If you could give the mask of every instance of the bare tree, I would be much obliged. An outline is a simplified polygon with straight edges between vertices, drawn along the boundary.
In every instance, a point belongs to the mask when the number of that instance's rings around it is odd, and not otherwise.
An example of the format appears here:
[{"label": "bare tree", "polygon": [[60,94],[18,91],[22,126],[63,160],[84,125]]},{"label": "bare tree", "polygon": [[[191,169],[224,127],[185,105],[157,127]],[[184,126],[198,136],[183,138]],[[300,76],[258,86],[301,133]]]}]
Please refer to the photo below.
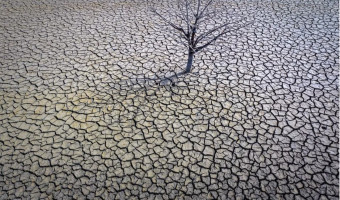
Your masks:
[{"label": "bare tree", "polygon": [[149,1],[148,3],[148,7],[153,14],[157,16],[168,26],[173,28],[177,32],[176,37],[176,41],[184,45],[188,51],[188,56],[185,70],[175,75],[178,76],[191,72],[193,62],[195,54],[199,52],[203,49],[212,44],[222,36],[231,31],[237,30],[250,23],[243,23],[237,26],[238,22],[245,21],[243,17],[239,18],[235,22],[235,18],[231,17],[230,16],[224,6],[225,0],[170,0],[171,3],[167,5],[167,8],[160,9],[156,9],[154,4]]}]

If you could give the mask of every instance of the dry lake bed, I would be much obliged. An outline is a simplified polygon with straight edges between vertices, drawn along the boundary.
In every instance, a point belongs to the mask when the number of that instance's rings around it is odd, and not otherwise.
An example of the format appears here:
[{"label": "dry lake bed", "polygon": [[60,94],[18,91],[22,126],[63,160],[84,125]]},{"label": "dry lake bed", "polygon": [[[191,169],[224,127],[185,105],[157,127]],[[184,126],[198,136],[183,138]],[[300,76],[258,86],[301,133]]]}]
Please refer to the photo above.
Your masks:
[{"label": "dry lake bed", "polygon": [[204,51],[196,55],[192,73],[180,77],[172,84],[159,85],[151,81],[140,81],[157,76],[162,77],[184,68],[186,60],[186,51],[162,30],[157,18],[149,15],[142,0],[129,1],[109,0],[88,1],[76,0],[47,1],[29,0],[7,0],[0,2],[0,199],[335,199],[339,199],[339,79],[339,2],[334,0],[317,0],[227,1],[229,8],[245,16],[256,13],[254,23],[226,35]]}]

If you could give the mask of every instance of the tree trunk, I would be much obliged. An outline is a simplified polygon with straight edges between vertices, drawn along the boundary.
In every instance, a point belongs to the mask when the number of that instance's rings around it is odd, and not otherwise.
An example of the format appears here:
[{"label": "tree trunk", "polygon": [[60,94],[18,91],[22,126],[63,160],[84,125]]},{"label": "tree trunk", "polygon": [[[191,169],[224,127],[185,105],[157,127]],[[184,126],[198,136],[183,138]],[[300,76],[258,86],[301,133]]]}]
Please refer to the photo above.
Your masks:
[{"label": "tree trunk", "polygon": [[192,65],[194,56],[194,52],[193,52],[189,50],[188,58],[187,63],[186,69],[185,69],[184,73],[189,73],[191,70]]}]

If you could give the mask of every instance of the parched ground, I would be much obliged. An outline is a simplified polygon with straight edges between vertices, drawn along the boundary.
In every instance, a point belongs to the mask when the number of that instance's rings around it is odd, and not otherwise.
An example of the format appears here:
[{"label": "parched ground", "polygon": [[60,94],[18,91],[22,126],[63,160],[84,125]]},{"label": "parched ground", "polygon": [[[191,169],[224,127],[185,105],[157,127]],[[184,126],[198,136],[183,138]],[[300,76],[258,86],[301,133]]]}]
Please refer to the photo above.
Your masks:
[{"label": "parched ground", "polygon": [[338,14],[339,2],[334,0],[316,0],[312,1],[284,0],[237,2],[229,2],[229,7],[246,16],[248,12],[257,11],[255,23],[229,34],[210,48],[196,56],[193,73],[181,78],[173,85],[158,85],[141,79],[176,71],[185,66],[186,51],[158,29],[157,18],[152,18],[145,13],[145,5],[140,1],[73,1],[5,0],[0,3],[0,199],[210,199],[339,199],[339,134],[338,130],[339,102],[338,80],[339,66],[339,25]]}]

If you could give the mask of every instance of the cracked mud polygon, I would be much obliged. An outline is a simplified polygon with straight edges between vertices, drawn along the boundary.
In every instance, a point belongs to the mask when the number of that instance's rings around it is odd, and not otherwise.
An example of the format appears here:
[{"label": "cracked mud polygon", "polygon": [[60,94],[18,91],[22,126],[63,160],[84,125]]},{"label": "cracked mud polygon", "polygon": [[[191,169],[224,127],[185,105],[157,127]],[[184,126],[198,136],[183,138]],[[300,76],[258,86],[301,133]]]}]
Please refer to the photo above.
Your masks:
[{"label": "cracked mud polygon", "polygon": [[193,73],[180,77],[173,85],[158,85],[149,81],[136,81],[140,78],[162,76],[183,69],[186,60],[185,49],[171,40],[154,22],[158,18],[152,18],[146,13],[143,1],[84,1],[78,0],[63,1],[8,0],[0,3],[0,199],[339,199],[339,134],[338,130],[339,102],[338,82],[339,64],[339,38],[338,1],[328,0],[299,1],[295,0],[248,1],[244,3],[228,1],[229,5],[245,15],[253,8],[257,8],[258,17],[255,23],[227,35],[203,52],[195,56]]}]

